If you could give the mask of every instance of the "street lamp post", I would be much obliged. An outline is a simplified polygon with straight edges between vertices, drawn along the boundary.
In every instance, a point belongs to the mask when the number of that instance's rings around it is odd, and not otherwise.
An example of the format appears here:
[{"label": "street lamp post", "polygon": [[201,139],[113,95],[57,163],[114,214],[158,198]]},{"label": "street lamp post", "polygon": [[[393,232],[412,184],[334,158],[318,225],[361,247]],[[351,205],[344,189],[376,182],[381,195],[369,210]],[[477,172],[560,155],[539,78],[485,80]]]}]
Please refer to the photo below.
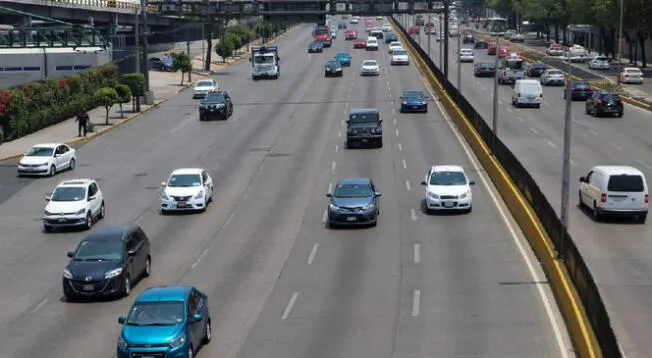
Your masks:
[{"label": "street lamp post", "polygon": [[[491,147],[491,153],[495,156],[495,147],[498,134],[498,115],[499,93],[498,72],[499,58],[498,54],[496,51],[495,70],[494,82],[493,95],[493,113],[492,129],[493,133]],[[498,49],[500,45],[499,44],[500,38],[496,36],[496,49]]]},{"label": "street lamp post", "polygon": [[438,35],[440,40],[439,43],[439,55],[440,53],[439,60],[439,68],[442,69],[443,63],[443,38],[442,40],[443,32],[443,20],[441,15],[440,13],[439,20],[439,28],[440,30]]},{"label": "street lamp post", "polygon": [[617,44],[617,51],[616,58],[618,62],[618,70],[620,70],[622,63],[621,57],[622,55],[622,49],[623,27],[624,5],[624,0],[620,0],[619,26]]},{"label": "street lamp post", "polygon": [[449,41],[448,43],[449,35],[449,0],[444,0],[444,30],[443,37],[442,41],[445,41],[444,45],[443,62],[442,68],[443,66],[444,74],[447,81],[448,79],[448,73],[449,51]]},{"label": "street lamp post", "polygon": [[426,32],[427,30],[427,41],[428,39],[427,50],[428,56],[431,57],[431,16],[429,13],[428,18],[428,26]]},{"label": "street lamp post", "polygon": [[568,58],[568,77],[566,81],[565,96],[565,113],[564,132],[562,182],[561,203],[561,208],[560,219],[562,228],[559,240],[559,247],[557,251],[557,256],[560,260],[564,258],[566,234],[568,227],[568,217],[570,190],[570,161],[572,120],[571,115],[572,91],[572,83],[571,79],[572,73],[572,66],[570,58]]},{"label": "street lamp post", "polygon": [[148,37],[149,33],[148,22],[148,17],[147,0],[142,0],[140,1],[143,20],[143,60],[145,64],[144,74],[145,76],[145,104],[150,105],[153,103],[153,96],[150,87],[149,69],[147,65],[148,63]]},{"label": "street lamp post", "polygon": [[460,98],[462,96],[461,91],[462,91],[461,86],[461,74],[462,70],[461,61],[461,52],[460,54],[461,48],[461,35],[460,37],[458,33],[457,40],[457,51],[458,53],[456,57],[457,57],[457,87]]}]

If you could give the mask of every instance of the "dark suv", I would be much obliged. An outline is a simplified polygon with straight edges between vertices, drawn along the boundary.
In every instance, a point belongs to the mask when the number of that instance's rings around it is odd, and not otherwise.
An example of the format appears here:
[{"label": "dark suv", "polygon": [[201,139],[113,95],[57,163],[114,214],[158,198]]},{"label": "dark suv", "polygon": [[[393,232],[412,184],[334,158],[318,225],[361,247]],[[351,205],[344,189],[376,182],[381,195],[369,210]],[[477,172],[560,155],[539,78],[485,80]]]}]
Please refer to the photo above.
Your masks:
[{"label": "dark suv", "polygon": [[601,92],[593,92],[592,96],[586,101],[585,110],[586,114],[591,114],[597,117],[607,114],[613,115],[614,114],[618,117],[622,117],[624,109],[623,102],[619,94],[615,93]]},{"label": "dark suv", "polygon": [[215,91],[207,94],[205,98],[200,102],[199,113],[199,120],[201,121],[213,119],[218,119],[227,120],[233,113],[233,104],[230,97],[226,91]]},{"label": "dark suv", "polygon": [[[585,101],[592,97],[593,89],[588,81],[571,81],[571,101],[579,100],[583,100]],[[563,98],[566,99],[567,97],[567,90],[568,89],[564,88],[563,93]]]},{"label": "dark suv", "polygon": [[357,144],[360,145],[370,145],[380,148],[383,146],[382,123],[378,109],[354,109],[350,111],[349,119],[347,122],[347,147],[351,148]]},{"label": "dark suv", "polygon": [[151,273],[150,241],[140,226],[133,225],[126,226],[104,227],[91,231],[79,244],[74,252],[67,252],[70,260],[63,273],[63,293],[68,300],[74,300],[79,298],[97,296],[128,296],[135,281],[143,277],[148,277]]}]

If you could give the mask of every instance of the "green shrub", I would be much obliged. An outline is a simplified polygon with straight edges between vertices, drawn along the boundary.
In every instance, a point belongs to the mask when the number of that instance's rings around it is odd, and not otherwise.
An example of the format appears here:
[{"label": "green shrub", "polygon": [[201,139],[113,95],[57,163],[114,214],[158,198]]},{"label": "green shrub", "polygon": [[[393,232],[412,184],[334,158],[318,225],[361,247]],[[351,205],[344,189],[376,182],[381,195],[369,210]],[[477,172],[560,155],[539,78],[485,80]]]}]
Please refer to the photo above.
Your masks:
[{"label": "green shrub", "polygon": [[192,61],[189,55],[185,52],[172,52],[171,57],[173,61],[172,67],[174,71],[181,71],[181,80],[180,85],[183,85],[184,78],[184,74],[192,71]]},{"label": "green shrub", "polygon": [[93,96],[93,99],[96,105],[104,107],[106,111],[105,124],[109,126],[109,113],[110,109],[114,104],[119,103],[121,99],[117,92],[114,88],[108,87],[104,87],[106,88],[101,88],[96,91]]},{"label": "green shrub", "polygon": [[121,117],[122,118],[124,118],[123,104],[131,102],[132,94],[130,89],[127,85],[123,84],[117,84],[116,86],[115,84],[115,89],[120,99],[118,103],[120,107]]}]

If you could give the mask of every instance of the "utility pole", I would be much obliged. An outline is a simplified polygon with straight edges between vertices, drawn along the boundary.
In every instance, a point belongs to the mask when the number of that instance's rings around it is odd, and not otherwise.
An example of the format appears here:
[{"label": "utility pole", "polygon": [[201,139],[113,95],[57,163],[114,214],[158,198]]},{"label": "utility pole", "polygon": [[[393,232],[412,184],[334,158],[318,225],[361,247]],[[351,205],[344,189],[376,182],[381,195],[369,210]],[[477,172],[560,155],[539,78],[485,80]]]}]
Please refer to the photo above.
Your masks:
[{"label": "utility pole", "polygon": [[427,47],[427,52],[429,57],[430,57],[431,49],[431,14],[429,14],[428,17],[427,37],[428,42]]},{"label": "utility pole", "polygon": [[443,35],[444,34],[443,27],[443,19],[440,13],[439,20],[439,30],[440,30],[438,34],[439,38],[439,66],[440,70],[443,70],[443,40],[444,42]]},{"label": "utility pole", "polygon": [[145,97],[145,104],[150,105],[153,103],[153,95],[150,88],[150,83],[148,63],[148,37],[149,33],[148,24],[148,16],[147,18],[148,11],[147,4],[147,0],[141,0],[141,8],[143,19],[143,60],[145,64]]},{"label": "utility pole", "polygon": [[620,70],[622,66],[622,58],[621,60],[622,53],[622,49],[623,27],[624,5],[624,0],[620,0],[620,5],[619,24],[619,28],[618,33],[619,31],[617,42],[617,52],[616,59],[618,62],[618,69],[620,72]]},{"label": "utility pole", "polygon": [[141,57],[140,48],[140,16],[139,9],[137,6],[135,9],[135,15],[134,38],[135,65],[136,69],[134,72],[140,73],[144,72],[140,65],[140,55]]},{"label": "utility pole", "polygon": [[461,64],[461,37],[458,33],[457,40],[457,52],[458,50],[457,58],[457,87],[459,95],[459,97],[462,97],[461,78],[462,67]]},{"label": "utility pole", "polygon": [[445,77],[448,81],[448,73],[449,51],[449,45],[448,41],[449,37],[449,0],[444,0],[444,30],[443,37],[442,41],[445,41],[444,46],[444,51],[443,55],[444,59],[443,65],[443,69]]},{"label": "utility pole", "polygon": [[206,68],[206,63],[205,44],[206,39],[205,36],[205,25],[204,21],[205,21],[204,17],[202,14],[201,21],[201,28],[202,46],[201,55],[203,66],[202,68]]},{"label": "utility pole", "polygon": [[566,94],[564,132],[562,181],[561,206],[561,222],[562,226],[561,235],[557,252],[557,257],[562,260],[564,259],[566,233],[568,229],[568,217],[570,190],[570,161],[572,120],[571,115],[572,91],[572,83],[571,79],[572,73],[572,65],[569,57],[568,62],[568,77],[566,81]]},{"label": "utility pole", "polygon": [[[491,151],[492,155],[495,155],[495,147],[498,134],[498,114],[499,94],[498,71],[499,61],[499,57],[496,51],[494,83],[493,94],[493,113],[492,130],[493,134],[492,138]],[[498,49],[500,45],[500,38],[496,36],[496,49]]]},{"label": "utility pole", "polygon": [[[190,27],[187,27],[186,30],[187,41],[186,42],[186,47],[187,55],[189,58],[192,66],[192,57],[190,51]],[[192,69],[191,67],[191,71],[188,71],[188,78],[187,80],[189,84],[192,80],[191,73],[192,75]]]}]

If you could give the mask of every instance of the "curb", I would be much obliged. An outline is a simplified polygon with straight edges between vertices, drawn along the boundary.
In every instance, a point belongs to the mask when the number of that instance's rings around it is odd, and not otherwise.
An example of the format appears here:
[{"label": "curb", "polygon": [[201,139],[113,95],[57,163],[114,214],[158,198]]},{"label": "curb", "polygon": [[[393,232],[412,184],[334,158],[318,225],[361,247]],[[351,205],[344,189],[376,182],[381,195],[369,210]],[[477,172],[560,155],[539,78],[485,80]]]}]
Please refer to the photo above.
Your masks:
[{"label": "curb", "polygon": [[[624,101],[629,104],[652,112],[652,105],[642,102],[622,93],[619,93]],[[538,50],[532,49],[519,44],[511,43],[510,46],[518,47],[522,49],[522,51],[534,52],[548,56],[546,54]],[[557,67],[546,64],[549,67],[554,68],[563,72],[567,76],[575,80],[581,80],[580,78],[574,75],[570,74],[566,71]],[[524,56],[521,53],[521,56],[531,63],[538,61],[528,57]],[[485,34],[475,32],[476,34],[486,39],[490,38],[492,37]],[[615,83],[614,81],[606,77],[597,75],[606,81],[608,81],[611,83]],[[607,91],[597,86],[592,86],[601,91]]]},{"label": "curb", "polygon": [[[489,148],[471,123],[444,88],[435,75],[425,63],[402,31],[395,31],[415,60],[416,66],[436,92],[446,112],[444,116],[451,119],[474,153],[499,193],[506,206],[521,229],[531,248],[535,253],[547,277],[576,352],[582,357],[602,357],[601,349],[577,290],[573,284],[568,269],[556,259],[556,251],[542,224],[532,208],[528,203],[524,196],[514,184],[503,166],[490,152]],[[395,29],[397,28],[395,19],[388,18]]]}]

